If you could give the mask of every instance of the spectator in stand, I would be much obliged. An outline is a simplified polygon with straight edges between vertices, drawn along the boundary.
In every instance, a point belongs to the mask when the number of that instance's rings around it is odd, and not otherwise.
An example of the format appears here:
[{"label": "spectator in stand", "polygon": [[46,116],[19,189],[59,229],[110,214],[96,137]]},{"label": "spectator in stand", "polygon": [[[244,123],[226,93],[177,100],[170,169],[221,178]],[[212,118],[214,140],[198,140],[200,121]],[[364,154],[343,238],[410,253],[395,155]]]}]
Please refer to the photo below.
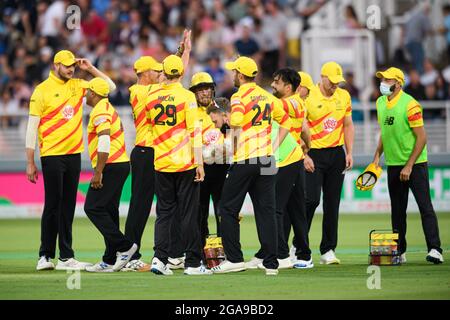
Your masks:
[{"label": "spectator in stand", "polygon": [[417,70],[413,69],[409,72],[409,83],[404,89],[404,91],[410,95],[415,97],[418,101],[426,99],[425,98],[425,89],[423,85],[421,84],[420,80],[420,76]]},{"label": "spectator in stand", "polygon": [[437,100],[446,100],[449,98],[448,85],[443,76],[442,73],[439,73],[438,78],[437,78],[435,83],[436,89],[436,94]]},{"label": "spectator in stand", "polygon": [[220,91],[223,85],[224,79],[226,73],[224,69],[220,64],[220,60],[219,56],[215,54],[211,54],[207,61],[208,65],[205,69],[205,72],[212,76],[216,86],[216,90]]},{"label": "spectator in stand", "polygon": [[12,88],[7,88],[3,90],[0,99],[0,128],[6,128],[12,125],[17,123],[17,119],[13,119],[13,115],[19,111],[19,101],[13,97],[12,92]]},{"label": "spectator in stand", "polygon": [[258,53],[260,49],[256,41],[252,38],[251,33],[252,35],[253,21],[249,18],[244,18],[240,23],[242,30],[242,35],[235,42],[235,48],[238,54],[242,56],[245,56],[254,58]]},{"label": "spectator in stand", "polygon": [[445,35],[447,47],[447,63],[450,63],[450,4],[447,4],[443,6],[444,24],[440,31]]},{"label": "spectator in stand", "polygon": [[349,5],[345,7],[345,27],[349,29],[359,29],[363,28],[361,24],[359,23],[357,15],[355,10],[353,6],[351,5]]},{"label": "spectator in stand", "polygon": [[[424,4],[423,7],[415,12],[413,12],[410,18],[407,22],[404,28],[404,38],[405,47],[411,58],[413,66],[419,73],[421,75],[424,71],[425,50],[423,45],[426,37],[432,33],[432,27],[431,22],[429,16],[430,8],[428,4]],[[416,96],[415,97],[417,99],[421,99]]]},{"label": "spectator in stand", "polygon": [[360,99],[359,97],[360,91],[356,86],[354,83],[354,76],[353,72],[347,72],[345,75],[346,82],[344,86],[344,90],[345,89],[349,92],[352,99],[352,101],[358,102]]}]

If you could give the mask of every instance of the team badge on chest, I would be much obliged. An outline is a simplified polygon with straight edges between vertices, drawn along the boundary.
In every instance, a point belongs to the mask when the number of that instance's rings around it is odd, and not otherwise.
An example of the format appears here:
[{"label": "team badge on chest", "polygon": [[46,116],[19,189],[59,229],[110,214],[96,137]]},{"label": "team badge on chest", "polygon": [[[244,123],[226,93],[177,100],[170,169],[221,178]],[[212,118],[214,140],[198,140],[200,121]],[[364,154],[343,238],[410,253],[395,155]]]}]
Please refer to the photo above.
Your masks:
[{"label": "team badge on chest", "polygon": [[74,117],[74,108],[72,106],[68,105],[63,108],[62,113],[64,119],[69,120]]},{"label": "team badge on chest", "polygon": [[336,119],[332,118],[329,118],[325,120],[323,124],[324,126],[324,130],[328,132],[330,132],[334,131],[337,125],[337,123]]}]

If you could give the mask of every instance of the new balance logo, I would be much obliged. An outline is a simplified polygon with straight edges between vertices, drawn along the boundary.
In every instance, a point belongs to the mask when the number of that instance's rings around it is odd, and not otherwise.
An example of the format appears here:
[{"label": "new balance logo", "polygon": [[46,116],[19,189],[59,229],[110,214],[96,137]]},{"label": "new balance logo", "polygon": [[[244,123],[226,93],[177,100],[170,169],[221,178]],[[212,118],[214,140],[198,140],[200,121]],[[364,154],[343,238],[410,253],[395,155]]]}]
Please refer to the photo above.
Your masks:
[{"label": "new balance logo", "polygon": [[393,125],[394,123],[394,117],[386,117],[384,124],[385,125]]}]

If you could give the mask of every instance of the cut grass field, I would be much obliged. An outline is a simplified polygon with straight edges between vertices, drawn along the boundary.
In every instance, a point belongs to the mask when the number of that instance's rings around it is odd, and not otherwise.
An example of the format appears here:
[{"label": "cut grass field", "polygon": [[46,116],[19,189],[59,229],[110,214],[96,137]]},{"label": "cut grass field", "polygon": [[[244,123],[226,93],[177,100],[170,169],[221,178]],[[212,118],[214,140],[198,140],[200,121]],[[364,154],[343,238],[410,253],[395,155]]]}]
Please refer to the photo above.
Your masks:
[{"label": "cut grass field", "polygon": [[[39,220],[0,220],[0,299],[174,299],[181,300],[204,299],[208,300],[239,299],[259,299],[264,300],[287,299],[450,299],[450,213],[439,213],[438,216],[445,263],[441,265],[433,265],[425,261],[426,247],[419,215],[408,215],[408,241],[407,264],[394,267],[381,267],[381,289],[368,290],[367,285],[368,275],[368,234],[371,229],[387,229],[390,225],[390,218],[389,214],[363,215],[341,215],[339,229],[339,245],[336,252],[341,261],[341,265],[324,266],[319,264],[319,249],[322,215],[317,215],[313,224],[310,237],[315,268],[307,270],[281,270],[277,277],[267,277],[262,270],[251,270],[234,274],[216,275],[205,277],[184,276],[181,270],[175,271],[175,275],[170,277],[157,276],[151,273],[139,273],[121,272],[110,274],[91,274],[82,272],[80,276],[80,290],[69,290],[66,285],[71,274],[61,271],[35,272],[39,245],[40,225]],[[104,244],[101,236],[88,219],[75,219],[73,230],[74,248],[78,259],[95,263],[101,259]],[[250,259],[259,247],[253,217],[245,216],[241,224],[241,242],[246,260]],[[143,240],[143,254],[146,261],[150,261],[152,254],[154,218],[150,218]]]}]

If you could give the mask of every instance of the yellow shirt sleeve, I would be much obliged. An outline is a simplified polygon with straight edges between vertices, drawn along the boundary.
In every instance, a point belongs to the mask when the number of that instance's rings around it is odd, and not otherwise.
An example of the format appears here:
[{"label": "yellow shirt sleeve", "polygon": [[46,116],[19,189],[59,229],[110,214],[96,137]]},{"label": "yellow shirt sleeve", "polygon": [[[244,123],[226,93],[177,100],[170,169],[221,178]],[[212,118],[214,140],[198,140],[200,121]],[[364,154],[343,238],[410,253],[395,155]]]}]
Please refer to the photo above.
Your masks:
[{"label": "yellow shirt sleeve", "polygon": [[43,114],[44,110],[44,97],[42,93],[39,89],[35,89],[30,99],[29,111],[29,115],[39,116],[40,118]]},{"label": "yellow shirt sleeve", "polygon": [[277,99],[275,99],[273,103],[274,103],[272,114],[275,121],[282,127],[290,131],[292,127],[292,123],[288,115],[283,108],[283,106],[281,100]]},{"label": "yellow shirt sleeve", "polygon": [[419,103],[415,100],[414,100],[409,103],[409,104],[407,108],[407,115],[409,124],[411,128],[424,126],[423,117],[423,113],[422,108]]},{"label": "yellow shirt sleeve", "polygon": [[346,91],[345,92],[345,102],[346,100],[345,106],[346,110],[345,113],[345,117],[346,117],[352,116],[352,105],[351,98],[350,94]]},{"label": "yellow shirt sleeve", "polygon": [[112,115],[108,112],[104,106],[96,106],[96,108],[98,108],[94,114],[92,114],[92,122],[94,126],[95,130],[97,134],[102,131],[105,130],[111,129]]},{"label": "yellow shirt sleeve", "polygon": [[230,123],[232,127],[241,127],[244,119],[244,115],[245,111],[244,107],[239,96],[232,96],[230,101],[231,105],[231,116]]}]

